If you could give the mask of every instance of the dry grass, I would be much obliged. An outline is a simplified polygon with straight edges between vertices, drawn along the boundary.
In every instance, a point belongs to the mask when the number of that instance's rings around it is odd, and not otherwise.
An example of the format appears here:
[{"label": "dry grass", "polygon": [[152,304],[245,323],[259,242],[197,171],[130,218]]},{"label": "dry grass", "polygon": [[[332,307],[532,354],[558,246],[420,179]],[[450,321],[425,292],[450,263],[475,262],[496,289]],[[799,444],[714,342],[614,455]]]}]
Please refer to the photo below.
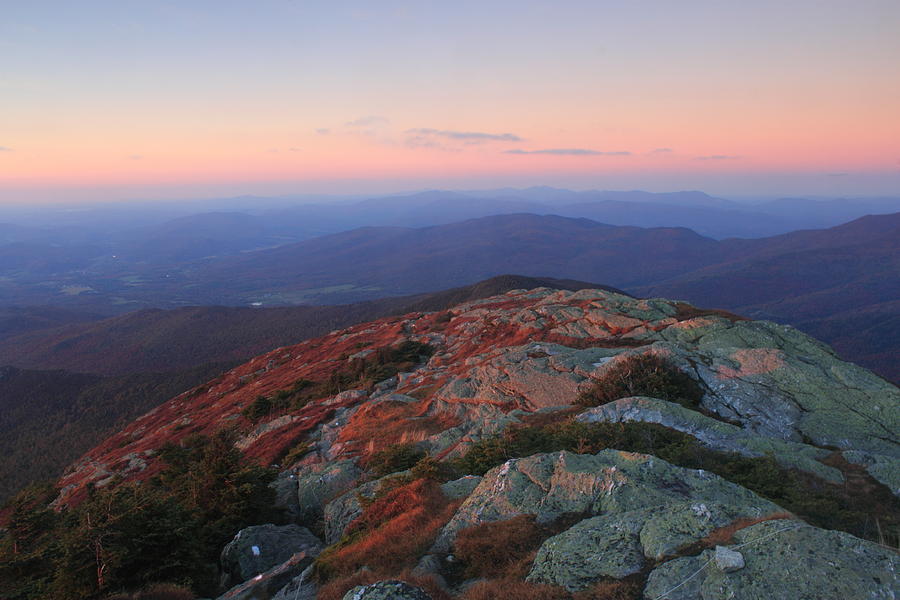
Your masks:
[{"label": "dry grass", "polygon": [[512,578],[505,578],[477,582],[471,586],[460,596],[460,600],[496,600],[500,599],[521,600],[571,600],[572,596],[560,587],[531,583]]},{"label": "dry grass", "polygon": [[470,577],[491,578],[523,578],[531,566],[536,551],[543,542],[554,533],[551,530],[535,523],[535,515],[520,515],[511,519],[495,522],[484,523],[464,529],[458,535],[454,544],[454,553],[466,566],[466,575]]},{"label": "dry grass", "polygon": [[718,545],[728,545],[734,542],[733,537],[735,533],[753,525],[771,520],[788,519],[796,518],[792,514],[785,512],[779,512],[761,517],[753,518],[740,518],[725,526],[715,529],[706,536],[684,548],[680,549],[676,556],[690,556],[695,555],[706,549],[712,548]]},{"label": "dry grass", "polygon": [[641,600],[643,597],[643,590],[645,583],[643,576],[639,575],[635,575],[621,580],[606,580],[595,583],[587,589],[572,595],[572,600]]},{"label": "dry grass", "polygon": [[432,543],[439,531],[451,517],[459,505],[459,501],[451,502],[441,493],[437,483],[429,480],[417,480],[391,491],[368,506],[360,517],[351,524],[352,533],[346,541],[327,550],[317,560],[317,571],[320,579],[329,579],[351,575],[364,566],[377,573],[396,573],[413,566]]},{"label": "dry grass", "polygon": [[357,442],[357,448],[365,458],[392,445],[418,442],[434,434],[459,425],[458,419],[449,415],[428,415],[429,401],[408,402],[398,401],[385,401],[370,405],[365,405],[358,410],[342,430],[339,437],[340,442]]}]

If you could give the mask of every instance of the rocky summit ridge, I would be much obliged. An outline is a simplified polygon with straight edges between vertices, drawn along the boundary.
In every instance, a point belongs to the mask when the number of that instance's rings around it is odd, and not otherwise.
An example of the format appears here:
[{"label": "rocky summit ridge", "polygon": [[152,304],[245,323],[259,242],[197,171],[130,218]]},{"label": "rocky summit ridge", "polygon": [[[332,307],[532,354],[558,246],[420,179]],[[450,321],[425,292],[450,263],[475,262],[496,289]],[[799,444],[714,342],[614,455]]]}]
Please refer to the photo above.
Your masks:
[{"label": "rocky summit ridge", "polygon": [[900,493],[900,389],[870,372],[839,359],[830,348],[790,327],[660,299],[638,299],[606,290],[562,291],[542,288],[514,291],[436,312],[414,313],[359,325],[264,354],[142,416],[80,459],[62,476],[57,507],[79,502],[90,485],[101,488],[124,479],[147,480],[161,470],[160,448],[228,428],[247,459],[279,467],[278,501],[293,523],[245,529],[223,553],[228,589],[221,598],[426,598],[643,598],[649,600],[773,598],[895,598],[898,591],[897,504]]}]

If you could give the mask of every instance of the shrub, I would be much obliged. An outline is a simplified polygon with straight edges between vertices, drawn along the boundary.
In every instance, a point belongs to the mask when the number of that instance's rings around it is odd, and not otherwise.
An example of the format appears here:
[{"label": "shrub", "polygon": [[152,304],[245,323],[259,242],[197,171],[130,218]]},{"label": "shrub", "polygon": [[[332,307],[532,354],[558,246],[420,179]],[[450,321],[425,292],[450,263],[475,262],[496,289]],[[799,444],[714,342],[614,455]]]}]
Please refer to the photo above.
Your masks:
[{"label": "shrub", "polygon": [[260,395],[249,405],[242,410],[242,415],[251,421],[255,421],[268,414],[272,411],[273,405],[272,399],[268,397]]},{"label": "shrub", "polygon": [[597,379],[591,389],[581,394],[577,400],[578,405],[590,407],[602,405],[628,396],[648,396],[678,403],[689,408],[698,406],[703,394],[702,390],[696,381],[676,367],[667,359],[656,354],[642,354],[627,357],[615,363]]},{"label": "shrub", "polygon": [[286,467],[292,465],[301,459],[313,449],[313,445],[309,442],[305,441],[297,444],[288,450],[283,458],[279,462]]},{"label": "shrub", "polygon": [[398,444],[390,446],[373,454],[367,461],[367,467],[379,476],[383,476],[393,473],[406,470],[411,468],[419,462],[426,454],[414,444],[409,443],[405,444]]}]

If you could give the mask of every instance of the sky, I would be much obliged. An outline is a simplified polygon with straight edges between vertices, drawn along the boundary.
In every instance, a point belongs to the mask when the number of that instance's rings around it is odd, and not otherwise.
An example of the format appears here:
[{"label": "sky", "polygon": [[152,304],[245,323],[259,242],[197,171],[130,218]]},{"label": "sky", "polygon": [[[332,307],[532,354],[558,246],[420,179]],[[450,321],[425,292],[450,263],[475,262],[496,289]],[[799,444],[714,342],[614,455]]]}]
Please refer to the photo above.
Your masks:
[{"label": "sky", "polygon": [[505,186],[551,185],[573,188],[670,190],[697,189],[726,196],[783,195],[900,195],[900,3],[896,0],[703,0],[479,1],[129,0],[0,0],[0,203],[141,199],[248,194],[357,193]]}]

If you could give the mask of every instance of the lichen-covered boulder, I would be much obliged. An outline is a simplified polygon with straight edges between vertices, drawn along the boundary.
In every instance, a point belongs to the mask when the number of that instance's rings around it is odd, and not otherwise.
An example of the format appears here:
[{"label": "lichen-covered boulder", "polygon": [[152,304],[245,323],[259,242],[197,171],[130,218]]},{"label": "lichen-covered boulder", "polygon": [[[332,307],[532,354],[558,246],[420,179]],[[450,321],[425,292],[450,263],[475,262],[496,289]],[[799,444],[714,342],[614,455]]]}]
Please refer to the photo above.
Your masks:
[{"label": "lichen-covered boulder", "polygon": [[295,525],[278,526],[269,524],[245,528],[238,532],[232,540],[224,548],[221,554],[220,561],[223,573],[223,582],[225,587],[246,581],[259,574],[263,573],[288,560],[298,552],[304,552],[313,557],[317,556],[323,548],[321,541],[306,528]]},{"label": "lichen-covered boulder", "polygon": [[457,479],[443,483],[440,487],[443,494],[450,500],[456,500],[466,498],[475,490],[483,477],[472,475],[467,475]]},{"label": "lichen-covered boulder", "polygon": [[829,455],[829,451],[804,444],[763,436],[729,423],[717,420],[673,402],[647,397],[629,397],[587,410],[575,418],[579,421],[589,423],[614,423],[631,422],[654,423],[692,436],[705,446],[714,450],[737,453],[749,457],[771,455],[786,468],[797,468],[837,483],[843,483],[843,476],[839,470],[825,465],[819,461]]},{"label": "lichen-covered boulder", "polygon": [[343,600],[431,600],[430,596],[419,588],[400,581],[392,580],[387,581],[383,581],[364,586],[358,586],[350,590],[344,595]]},{"label": "lichen-covered boulder", "polygon": [[325,505],[323,515],[325,530],[325,540],[327,544],[333,544],[340,540],[349,525],[362,514],[363,509],[360,503],[360,498],[372,498],[381,483],[382,479],[367,482],[342,494]]},{"label": "lichen-covered boulder", "polygon": [[604,577],[619,579],[638,572],[643,568],[645,561],[639,539],[640,528],[644,514],[627,513],[623,515],[601,516],[584,520],[564,532],[545,541],[538,552],[527,580],[534,582],[559,585],[570,591],[578,591]]},{"label": "lichen-covered boulder", "polygon": [[362,474],[362,470],[351,460],[340,460],[307,466],[297,474],[298,503],[301,522],[308,524],[313,523],[322,518],[325,504],[340,494],[353,487]]},{"label": "lichen-covered boulder", "polygon": [[744,566],[734,570],[717,566],[715,550],[707,550],[698,556],[679,558],[662,564],[651,572],[643,594],[646,599],[665,598],[669,600],[807,600],[835,599],[846,600],[895,600],[900,589],[900,557],[891,550],[842,532],[819,529],[797,521],[767,521],[746,528],[736,533],[728,550],[739,551],[744,561]]},{"label": "lichen-covered boulder", "polygon": [[758,434],[790,441],[808,441],[817,446],[862,450],[886,456],[900,457],[900,444],[895,433],[900,429],[900,389],[864,368],[840,360],[829,347],[791,327],[764,321],[732,321],[713,317],[701,317],[669,326],[652,337],[665,341],[654,343],[654,349],[668,352],[680,362],[682,367],[704,383],[707,389],[702,402],[704,408],[741,424]]},{"label": "lichen-covered boulder", "polygon": [[546,540],[538,551],[528,578],[531,581],[562,586],[571,591],[581,590],[604,577],[619,579],[641,571],[645,565],[671,555],[703,539],[717,529],[747,520],[752,521],[761,518],[761,512],[769,506],[763,501],[743,504],[730,504],[686,502],[622,513],[607,514],[583,520],[567,530]]},{"label": "lichen-covered boulder", "polygon": [[581,455],[563,451],[511,460],[489,471],[441,532],[433,549],[447,552],[460,529],[481,523],[508,519],[521,514],[535,514],[538,522],[550,522],[565,514],[594,515],[664,507],[689,502],[752,507],[757,516],[779,512],[779,507],[734,484],[706,471],[680,468],[652,456],[614,450],[605,450],[595,455]]}]

